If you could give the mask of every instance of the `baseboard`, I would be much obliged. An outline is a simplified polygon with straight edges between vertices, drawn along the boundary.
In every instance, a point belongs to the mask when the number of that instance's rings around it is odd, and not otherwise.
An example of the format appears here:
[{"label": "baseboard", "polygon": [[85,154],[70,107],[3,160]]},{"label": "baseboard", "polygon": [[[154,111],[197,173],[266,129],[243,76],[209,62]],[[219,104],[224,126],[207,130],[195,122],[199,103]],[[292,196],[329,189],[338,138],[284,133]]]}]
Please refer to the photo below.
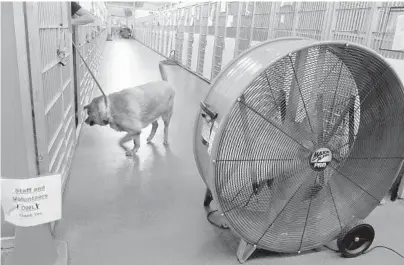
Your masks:
[{"label": "baseboard", "polygon": [[404,177],[402,177],[398,190],[398,199],[404,199]]},{"label": "baseboard", "polygon": [[77,143],[80,133],[82,125],[81,121],[76,128],[76,143]]},{"label": "baseboard", "polygon": [[14,241],[15,237],[2,237],[1,240],[1,248],[2,250],[6,250],[14,247]]},{"label": "baseboard", "polygon": [[398,184],[397,193],[397,199],[404,199],[404,160],[401,165],[401,167],[398,173],[398,178],[400,179]]}]

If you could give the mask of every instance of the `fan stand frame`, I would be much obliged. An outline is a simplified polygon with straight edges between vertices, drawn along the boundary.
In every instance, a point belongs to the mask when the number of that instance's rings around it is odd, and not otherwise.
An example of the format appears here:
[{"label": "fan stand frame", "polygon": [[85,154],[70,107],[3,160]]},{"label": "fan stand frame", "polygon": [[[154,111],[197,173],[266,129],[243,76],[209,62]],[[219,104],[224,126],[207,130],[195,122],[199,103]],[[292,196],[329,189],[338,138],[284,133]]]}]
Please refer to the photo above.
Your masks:
[{"label": "fan stand frame", "polygon": [[[241,264],[245,263],[249,258],[255,251],[257,248],[257,246],[249,243],[245,241],[245,240],[241,238],[239,244],[236,255],[239,262]],[[209,188],[206,188],[203,205],[205,206],[203,207],[209,207],[211,202],[214,200],[212,194],[212,193]],[[221,213],[220,209],[219,212]],[[220,217],[223,218],[225,217]]]},{"label": "fan stand frame", "polygon": [[[223,211],[215,192],[211,192],[211,191],[216,190],[216,184],[213,178],[207,178],[208,175],[214,175],[214,169],[216,162],[215,153],[216,155],[219,146],[216,139],[221,139],[222,136],[228,122],[230,116],[229,112],[222,113],[221,124],[216,132],[215,138],[212,142],[212,147],[208,156],[210,161],[207,166],[206,177],[202,170],[202,166],[199,159],[196,155],[196,144],[193,145],[195,159],[197,168],[206,186],[207,190],[205,194],[204,205],[209,205],[213,200],[217,202],[217,209],[224,219]],[[356,47],[368,52],[375,57],[381,58],[392,73],[398,77],[398,73],[396,69],[393,68],[389,62],[385,61],[382,56],[371,49],[360,44],[348,41],[335,40],[325,41],[320,41],[302,37],[286,37],[269,40],[255,46],[257,47],[263,46],[273,42],[277,42],[285,40],[310,40],[311,42],[290,51],[283,56],[306,49],[319,44],[326,45],[332,45],[339,44],[347,46]],[[245,241],[241,235],[233,227],[231,222],[226,218],[228,225],[228,227],[234,235],[240,237],[240,241],[237,252],[237,257],[240,263],[244,263],[254,252],[257,249],[257,245],[253,245]],[[237,57],[230,61],[226,67],[216,76],[210,86],[213,87],[219,78],[231,68],[238,60],[242,56],[250,52],[250,49],[247,49]],[[197,121],[194,127],[194,135],[200,135],[198,128],[199,118],[202,112],[200,108],[196,115]],[[238,95],[237,100],[234,101],[228,109],[233,109],[244,92],[244,91]],[[210,96],[212,92],[210,89],[203,101],[204,103]],[[262,72],[256,72],[251,80],[255,80]],[[194,141],[198,141],[200,137],[194,137]],[[399,190],[404,189],[404,185],[400,185]],[[207,197],[208,191],[210,191],[209,197],[208,195]],[[205,199],[209,198],[209,202]]]},{"label": "fan stand frame", "polygon": [[[346,226],[345,231],[341,234],[337,240],[337,243],[339,251],[344,258],[354,258],[366,253],[367,250],[369,249],[373,242],[375,237],[375,231],[373,227],[369,224],[365,223],[362,221],[357,221],[354,225]],[[247,242],[241,238],[236,254],[239,262],[241,264],[245,263],[251,256],[257,248],[257,246]],[[347,245],[348,241],[354,240],[358,237],[352,234],[357,234],[359,229],[361,233],[365,232],[368,234],[364,235],[362,233],[361,237],[366,236],[366,238],[360,238],[365,240],[357,249],[357,251],[350,252]],[[298,253],[300,254],[300,250]]]},{"label": "fan stand frame", "polygon": [[239,263],[243,264],[244,262],[248,260],[250,256],[254,253],[257,248],[257,246],[255,245],[253,245],[247,242],[243,239],[241,239],[239,244],[237,252],[237,256]]},{"label": "fan stand frame", "polygon": [[205,208],[206,207],[210,206],[210,203],[214,200],[213,197],[212,193],[209,188],[206,188],[204,200],[203,204]]}]

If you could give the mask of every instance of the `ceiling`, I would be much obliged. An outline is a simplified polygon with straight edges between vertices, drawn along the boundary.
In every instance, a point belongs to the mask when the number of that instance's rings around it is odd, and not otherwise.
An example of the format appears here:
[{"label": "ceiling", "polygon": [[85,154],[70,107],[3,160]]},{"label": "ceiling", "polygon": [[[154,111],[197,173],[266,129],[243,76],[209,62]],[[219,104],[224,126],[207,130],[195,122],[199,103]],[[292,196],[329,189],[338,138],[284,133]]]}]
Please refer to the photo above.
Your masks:
[{"label": "ceiling", "polygon": [[125,17],[125,10],[129,11],[129,10],[133,12],[134,8],[137,10],[142,10],[143,12],[145,11],[154,10],[160,7],[170,3],[171,2],[138,2],[112,1],[108,1],[106,2],[105,3],[107,8],[110,15],[114,16]]}]

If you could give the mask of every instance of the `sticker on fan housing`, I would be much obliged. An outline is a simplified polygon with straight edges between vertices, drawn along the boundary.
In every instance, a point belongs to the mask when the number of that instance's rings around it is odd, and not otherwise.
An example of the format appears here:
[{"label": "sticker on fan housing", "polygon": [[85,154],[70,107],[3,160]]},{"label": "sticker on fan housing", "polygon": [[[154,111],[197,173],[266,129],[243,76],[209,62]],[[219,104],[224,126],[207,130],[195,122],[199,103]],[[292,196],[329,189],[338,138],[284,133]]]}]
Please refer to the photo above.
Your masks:
[{"label": "sticker on fan housing", "polygon": [[215,121],[213,124],[209,140],[208,144],[208,148],[207,151],[210,156],[212,149],[213,144],[212,146],[212,144],[214,140],[216,133],[217,130],[219,126],[217,122]]},{"label": "sticker on fan housing", "polygon": [[202,119],[202,127],[201,129],[202,143],[207,147],[207,151],[209,155],[211,154],[212,146],[213,141],[217,130],[219,126],[217,122],[215,120],[214,122],[205,120],[206,119]]},{"label": "sticker on fan housing", "polygon": [[324,170],[331,161],[332,159],[332,153],[330,149],[326,148],[319,148],[311,155],[310,160],[310,164],[313,170],[319,171]]},{"label": "sticker on fan housing", "polygon": [[211,133],[212,125],[213,124],[205,119],[202,119],[202,127],[201,129],[202,143],[207,146],[209,145],[209,141]]}]

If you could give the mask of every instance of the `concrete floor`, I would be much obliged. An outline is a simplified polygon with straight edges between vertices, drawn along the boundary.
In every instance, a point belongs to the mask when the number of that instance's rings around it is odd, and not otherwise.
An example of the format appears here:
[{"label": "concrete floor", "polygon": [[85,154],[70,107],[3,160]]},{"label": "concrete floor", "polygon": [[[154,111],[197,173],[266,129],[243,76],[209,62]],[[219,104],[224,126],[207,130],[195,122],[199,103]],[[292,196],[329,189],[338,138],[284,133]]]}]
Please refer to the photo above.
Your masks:
[{"label": "concrete floor", "polygon": [[[177,90],[176,103],[170,129],[170,148],[166,149],[162,144],[163,138],[161,122],[153,144],[149,145],[144,142],[151,128],[147,128],[141,138],[142,145],[137,156],[132,159],[127,158],[117,143],[122,134],[118,133],[107,127],[95,127],[83,126],[74,158],[71,172],[64,197],[63,218],[56,226],[56,237],[67,242],[69,247],[70,265],[117,265],[140,264],[144,265],[189,264],[239,264],[235,255],[239,241],[227,230],[217,229],[208,223],[202,203],[205,187],[199,175],[194,161],[192,142],[193,125],[199,102],[208,91],[208,85],[195,76],[176,66],[169,66],[168,77]],[[113,92],[129,86],[137,85],[160,78],[157,66],[162,57],[135,41],[118,39],[106,44],[100,81],[107,93]],[[253,255],[247,264],[255,265],[260,264],[288,265],[319,264],[331,265],[338,264],[350,265],[369,264],[403,265],[404,261],[387,250],[380,249],[355,259],[344,259],[329,250],[324,249],[319,252],[312,252],[295,256],[278,255],[260,251]],[[369,218],[369,222],[375,226],[377,236],[374,244],[384,244],[404,254],[404,201],[388,203],[376,209]]]}]

